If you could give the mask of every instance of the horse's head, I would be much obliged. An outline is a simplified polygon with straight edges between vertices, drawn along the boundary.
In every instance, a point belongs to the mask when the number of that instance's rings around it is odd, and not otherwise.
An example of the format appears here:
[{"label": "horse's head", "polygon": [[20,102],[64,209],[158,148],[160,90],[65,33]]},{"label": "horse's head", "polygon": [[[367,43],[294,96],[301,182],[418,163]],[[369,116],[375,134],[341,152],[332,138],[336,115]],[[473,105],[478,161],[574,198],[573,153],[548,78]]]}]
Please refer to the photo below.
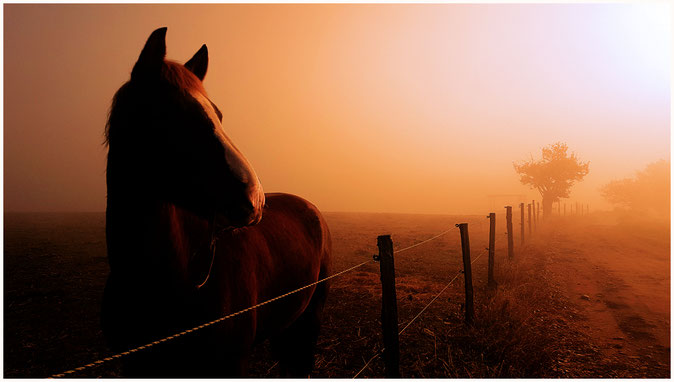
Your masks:
[{"label": "horse's head", "polygon": [[159,28],[150,35],[132,71],[130,80],[120,88],[114,98],[106,131],[106,141],[108,145],[108,199],[116,193],[125,193],[128,198],[137,194],[176,204],[208,219],[215,218],[222,226],[237,227],[255,224],[260,220],[265,200],[261,184],[251,165],[226,135],[221,124],[222,114],[210,100],[202,84],[208,65],[208,51],[204,44],[185,65],[165,60],[166,48],[165,40],[166,28]]}]

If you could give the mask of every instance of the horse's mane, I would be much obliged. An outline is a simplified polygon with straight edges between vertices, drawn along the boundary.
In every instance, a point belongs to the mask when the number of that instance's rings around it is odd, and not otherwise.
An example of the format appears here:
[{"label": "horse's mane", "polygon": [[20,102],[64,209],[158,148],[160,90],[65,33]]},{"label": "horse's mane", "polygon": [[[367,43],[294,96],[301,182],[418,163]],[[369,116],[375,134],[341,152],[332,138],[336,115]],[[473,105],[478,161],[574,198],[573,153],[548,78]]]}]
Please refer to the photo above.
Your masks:
[{"label": "horse's mane", "polygon": [[[182,64],[169,60],[165,60],[162,66],[160,80],[171,85],[185,93],[189,93],[194,91],[206,94],[205,89],[201,80]],[[110,136],[111,122],[115,113],[119,112],[124,112],[119,110],[120,99],[131,97],[128,93],[130,82],[129,80],[117,91],[113,97],[111,106],[109,111],[104,133],[104,145],[108,146],[110,142]]]},{"label": "horse's mane", "polygon": [[176,62],[165,60],[165,64],[162,69],[162,79],[177,87],[186,91],[197,91],[206,94],[202,81],[188,69],[183,65]]}]

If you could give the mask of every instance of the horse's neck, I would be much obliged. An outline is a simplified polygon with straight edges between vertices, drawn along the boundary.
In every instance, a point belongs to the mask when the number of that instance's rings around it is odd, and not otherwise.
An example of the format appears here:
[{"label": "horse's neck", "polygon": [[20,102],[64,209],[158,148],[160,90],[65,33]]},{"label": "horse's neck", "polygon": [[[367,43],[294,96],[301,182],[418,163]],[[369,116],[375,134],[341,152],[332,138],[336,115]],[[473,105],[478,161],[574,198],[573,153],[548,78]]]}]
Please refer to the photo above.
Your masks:
[{"label": "horse's neck", "polygon": [[108,204],[106,214],[106,230],[109,262],[112,271],[140,278],[147,277],[147,273],[160,274],[187,282],[190,276],[189,271],[190,259],[197,255],[206,256],[210,245],[210,223],[170,203],[163,202],[140,196],[121,193],[108,194]]}]

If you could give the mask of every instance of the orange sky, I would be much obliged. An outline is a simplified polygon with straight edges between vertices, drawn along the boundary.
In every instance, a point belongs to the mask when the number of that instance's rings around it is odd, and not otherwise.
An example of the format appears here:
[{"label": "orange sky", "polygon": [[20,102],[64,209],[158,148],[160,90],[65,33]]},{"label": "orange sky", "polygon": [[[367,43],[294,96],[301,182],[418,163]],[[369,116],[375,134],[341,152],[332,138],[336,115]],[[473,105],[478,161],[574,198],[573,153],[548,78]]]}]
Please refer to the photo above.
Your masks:
[{"label": "orange sky", "polygon": [[596,188],[612,179],[626,177],[659,158],[670,158],[670,59],[669,7],[635,4],[500,5],[488,4],[362,5],[4,5],[4,208],[8,211],[102,211],[105,207],[105,155],[103,130],[112,94],[125,82],[150,31],[167,25],[168,58],[184,62],[205,42],[210,50],[210,66],[204,85],[224,115],[225,130],[254,167],[266,191],[293,192],[312,201],[323,210],[440,213],[487,213],[489,194],[536,194],[519,184],[511,161],[539,155],[541,146],[561,140],[590,164],[590,175],[572,191],[572,199],[590,203],[595,209],[604,207]]}]

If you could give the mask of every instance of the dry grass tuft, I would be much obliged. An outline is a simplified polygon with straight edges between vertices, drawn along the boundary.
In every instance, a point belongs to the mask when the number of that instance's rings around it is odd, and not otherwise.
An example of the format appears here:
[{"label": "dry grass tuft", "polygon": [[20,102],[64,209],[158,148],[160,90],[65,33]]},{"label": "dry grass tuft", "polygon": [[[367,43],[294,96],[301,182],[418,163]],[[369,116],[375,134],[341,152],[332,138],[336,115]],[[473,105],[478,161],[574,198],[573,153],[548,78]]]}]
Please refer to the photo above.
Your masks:
[{"label": "dry grass tuft", "polygon": [[555,292],[551,286],[545,282],[545,276],[538,273],[530,262],[513,262],[502,265],[495,276],[500,280],[498,290],[488,299],[483,299],[484,303],[476,306],[476,324],[469,333],[470,341],[466,341],[466,351],[476,364],[472,376],[497,378],[510,377],[550,377],[552,373],[558,341],[557,333],[551,329],[552,316],[548,313],[553,310]]}]

